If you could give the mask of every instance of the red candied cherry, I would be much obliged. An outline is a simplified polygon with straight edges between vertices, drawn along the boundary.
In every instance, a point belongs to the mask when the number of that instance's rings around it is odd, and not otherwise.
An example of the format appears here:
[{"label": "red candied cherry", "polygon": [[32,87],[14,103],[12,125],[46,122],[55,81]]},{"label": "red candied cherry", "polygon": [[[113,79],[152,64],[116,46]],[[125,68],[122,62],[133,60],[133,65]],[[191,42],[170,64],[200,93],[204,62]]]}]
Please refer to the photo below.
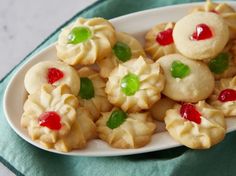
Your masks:
[{"label": "red candied cherry", "polygon": [[212,37],[213,35],[211,30],[209,26],[205,24],[198,24],[196,27],[195,31],[190,38],[192,40],[198,40],[196,41],[208,39]]},{"label": "red candied cherry", "polygon": [[173,43],[173,36],[172,38],[173,29],[169,28],[170,29],[167,29],[157,34],[156,39],[156,43],[157,41],[160,45],[165,46]]},{"label": "red candied cherry", "polygon": [[180,113],[182,117],[190,121],[192,121],[198,124],[202,123],[201,122],[201,115],[197,110],[193,104],[188,103],[184,103],[184,105],[183,103],[180,109]]},{"label": "red candied cherry", "polygon": [[219,12],[213,9],[213,10],[208,11],[214,13],[216,14],[219,14]]},{"label": "red candied cherry", "polygon": [[226,89],[222,91],[221,91],[218,97],[218,100],[222,102],[235,101],[236,99],[236,91],[232,89]]},{"label": "red candied cherry", "polygon": [[47,111],[49,112],[44,112],[44,113],[40,115],[39,120],[39,125],[42,126],[46,127],[52,130],[59,130],[61,127],[62,126],[60,122],[61,119],[59,115],[54,111]]},{"label": "red candied cherry", "polygon": [[50,68],[49,67],[47,76],[48,80],[48,83],[52,84],[57,81],[63,78],[64,77],[64,73],[60,70],[56,68]]}]

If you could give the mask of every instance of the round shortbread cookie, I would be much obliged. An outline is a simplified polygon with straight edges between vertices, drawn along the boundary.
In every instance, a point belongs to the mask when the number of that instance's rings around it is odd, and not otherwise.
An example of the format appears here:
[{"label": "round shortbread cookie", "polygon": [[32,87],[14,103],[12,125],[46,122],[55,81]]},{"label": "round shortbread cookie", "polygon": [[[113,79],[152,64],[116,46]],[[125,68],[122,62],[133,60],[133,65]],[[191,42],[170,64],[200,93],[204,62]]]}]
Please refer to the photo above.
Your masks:
[{"label": "round shortbread cookie", "polygon": [[168,97],[176,101],[191,102],[197,102],[206,99],[213,92],[214,86],[214,78],[211,72],[206,64],[202,62],[189,59],[179,54],[173,54],[167,55],[162,57],[157,61],[161,66],[164,71],[164,74],[166,79],[166,83],[164,89],[162,93]]},{"label": "round shortbread cookie", "polygon": [[31,67],[27,72],[25,76],[24,82],[25,88],[29,94],[30,94],[34,93],[40,89],[43,84],[52,84],[53,86],[57,86],[65,84],[69,86],[71,90],[74,95],[78,95],[79,90],[80,86],[80,80],[76,70],[72,67],[62,62],[56,61],[43,61]]},{"label": "round shortbread cookie", "polygon": [[192,13],[184,17],[177,22],[174,28],[173,32],[173,36],[176,47],[178,51],[190,59],[201,60],[214,57],[220,52],[222,51],[229,39],[229,31],[228,26],[220,16],[214,13],[206,12],[195,12],[197,13]]}]

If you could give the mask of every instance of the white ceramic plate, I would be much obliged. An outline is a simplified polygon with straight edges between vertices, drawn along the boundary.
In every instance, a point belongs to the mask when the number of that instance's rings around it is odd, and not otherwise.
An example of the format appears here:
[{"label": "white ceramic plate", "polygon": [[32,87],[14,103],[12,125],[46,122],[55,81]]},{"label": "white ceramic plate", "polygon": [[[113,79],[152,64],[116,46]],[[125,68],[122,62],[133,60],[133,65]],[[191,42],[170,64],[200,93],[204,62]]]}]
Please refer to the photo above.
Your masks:
[{"label": "white ceramic plate", "polygon": [[[26,63],[25,63],[13,77],[7,87],[4,98],[4,109],[7,120],[12,128],[16,131],[15,132],[25,140],[39,148],[52,152],[69,155],[86,156],[107,156],[128,155],[148,152],[155,151],[179,146],[182,145],[172,139],[166,131],[159,132],[153,135],[152,140],[149,144],[142,148],[136,149],[118,149],[112,148],[104,142],[98,139],[90,141],[85,149],[81,150],[75,150],[68,153],[64,153],[51,149],[46,149],[44,148],[36,142],[31,140],[28,135],[26,130],[20,127],[20,120],[23,110],[23,104],[25,100],[27,94],[24,88],[24,84],[23,82],[26,71],[32,66],[40,61],[45,60],[56,59],[56,54],[55,43],[38,54],[34,56]],[[154,9],[139,12],[120,17],[110,20],[115,27],[119,31],[123,31],[131,34],[136,37],[139,41],[143,43],[145,33],[152,27],[156,24],[163,22],[176,21],[187,14],[194,6],[202,4],[203,3],[194,3],[188,4],[178,5]],[[228,132],[236,130],[236,118],[227,118],[227,130]],[[236,2],[228,2],[232,7],[236,9]],[[160,128],[164,129],[162,125],[163,124],[159,123]]]}]

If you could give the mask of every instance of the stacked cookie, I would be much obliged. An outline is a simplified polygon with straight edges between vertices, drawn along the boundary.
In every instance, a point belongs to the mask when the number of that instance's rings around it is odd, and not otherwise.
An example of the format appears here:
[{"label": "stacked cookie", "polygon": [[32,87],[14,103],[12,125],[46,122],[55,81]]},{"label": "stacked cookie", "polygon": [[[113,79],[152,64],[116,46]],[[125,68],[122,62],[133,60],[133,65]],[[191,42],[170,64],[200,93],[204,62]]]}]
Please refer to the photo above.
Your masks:
[{"label": "stacked cookie", "polygon": [[236,14],[228,5],[211,3],[209,0],[204,7],[196,7],[193,12],[176,22],[159,23],[146,33],[144,49],[135,38],[126,33],[116,31],[110,22],[102,18],[96,18],[88,19],[80,18],[62,30],[59,36],[56,46],[58,61],[43,61],[30,68],[25,76],[25,88],[29,94],[24,106],[24,112],[21,119],[21,125],[28,130],[30,137],[48,148],[54,148],[60,151],[67,152],[71,150],[84,148],[89,140],[99,138],[115,148],[137,148],[142,147],[149,143],[152,136],[156,131],[158,121],[165,122],[167,130],[174,139],[191,148],[208,148],[224,139],[226,131],[225,117],[235,115],[236,93],[235,83],[236,67],[234,61],[236,44],[234,40],[236,28],[234,22],[235,18],[229,19]]}]

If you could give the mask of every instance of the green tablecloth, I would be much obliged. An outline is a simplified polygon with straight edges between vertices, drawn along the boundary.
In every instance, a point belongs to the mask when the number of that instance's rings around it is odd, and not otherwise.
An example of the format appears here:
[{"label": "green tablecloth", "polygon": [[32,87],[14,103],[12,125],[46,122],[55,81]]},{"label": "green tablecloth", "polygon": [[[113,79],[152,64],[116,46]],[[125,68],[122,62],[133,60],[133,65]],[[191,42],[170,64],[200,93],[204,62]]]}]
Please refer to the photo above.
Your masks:
[{"label": "green tablecloth", "polygon": [[[87,17],[100,16],[109,19],[118,16],[141,10],[163,6],[174,4],[192,2],[191,0],[109,0],[107,1],[99,1],[77,14],[71,19],[65,23],[52,34],[32,52],[18,65],[0,81],[0,95],[1,99],[0,116],[0,161],[18,175],[39,176],[61,176],[76,176],[81,175],[86,176],[90,176],[94,175],[99,176],[142,176],[146,175],[175,176],[193,176],[198,175],[231,176],[236,175],[236,132],[229,133],[223,142],[208,150],[193,150],[182,147],[149,153],[130,156],[114,157],[103,157],[99,158],[93,157],[82,157],[64,156],[47,152],[37,148],[26,142],[18,136],[16,134],[7,123],[4,116],[2,102],[5,89],[12,75],[17,69],[22,64],[32,56],[56,40],[60,29],[62,27],[79,16]],[[69,1],[67,3],[73,3]]]}]

